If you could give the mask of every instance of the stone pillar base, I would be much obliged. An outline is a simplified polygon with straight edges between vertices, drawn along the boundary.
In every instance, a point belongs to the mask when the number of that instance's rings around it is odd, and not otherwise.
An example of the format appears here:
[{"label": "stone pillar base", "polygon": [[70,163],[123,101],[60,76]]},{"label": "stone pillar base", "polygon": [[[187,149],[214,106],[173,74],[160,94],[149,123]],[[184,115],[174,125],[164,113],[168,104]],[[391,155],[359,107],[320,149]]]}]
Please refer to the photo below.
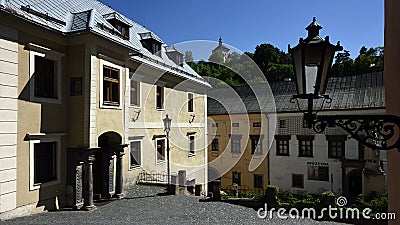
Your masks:
[{"label": "stone pillar base", "polygon": [[115,194],[113,197],[117,199],[121,199],[125,198],[125,194],[123,193],[118,193],[120,194]]},{"label": "stone pillar base", "polygon": [[84,206],[82,209],[86,211],[91,211],[96,209],[98,208],[94,205],[90,206]]}]

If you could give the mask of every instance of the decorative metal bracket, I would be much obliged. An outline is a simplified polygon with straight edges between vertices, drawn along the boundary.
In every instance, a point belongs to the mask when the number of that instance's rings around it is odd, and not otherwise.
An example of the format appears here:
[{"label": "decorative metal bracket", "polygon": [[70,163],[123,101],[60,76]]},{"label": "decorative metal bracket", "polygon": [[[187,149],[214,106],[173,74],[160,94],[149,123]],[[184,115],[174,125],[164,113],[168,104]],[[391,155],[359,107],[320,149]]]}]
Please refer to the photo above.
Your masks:
[{"label": "decorative metal bracket", "polygon": [[139,111],[135,111],[133,112],[137,115],[133,118],[132,117],[132,121],[135,122],[137,121],[141,112],[141,110],[137,110]]},{"label": "decorative metal bracket", "polygon": [[390,150],[396,148],[400,151],[400,117],[393,115],[319,115],[306,113],[304,118],[313,130],[318,133],[323,133],[326,127],[337,126],[349,133],[351,137],[365,145],[367,147],[377,150]]},{"label": "decorative metal bracket", "polygon": [[189,121],[190,124],[193,123],[195,116],[193,113],[191,116],[190,114],[191,118]]}]

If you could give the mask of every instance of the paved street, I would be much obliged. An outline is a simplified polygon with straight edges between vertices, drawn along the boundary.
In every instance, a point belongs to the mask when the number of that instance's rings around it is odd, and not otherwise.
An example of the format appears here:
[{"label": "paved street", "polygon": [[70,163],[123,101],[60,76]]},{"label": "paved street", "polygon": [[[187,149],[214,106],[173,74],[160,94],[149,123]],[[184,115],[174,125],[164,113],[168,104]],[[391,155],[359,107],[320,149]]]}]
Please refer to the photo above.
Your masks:
[{"label": "paved street", "polygon": [[261,220],[257,216],[257,212],[253,209],[235,205],[219,202],[199,202],[199,198],[182,196],[170,196],[156,195],[163,193],[163,188],[155,186],[144,186],[138,185],[127,190],[127,198],[122,200],[116,201],[101,205],[95,210],[90,212],[78,211],[69,211],[47,212],[30,216],[0,222],[2,225],[5,224],[335,224],[330,222],[319,222],[307,219],[293,220],[281,220],[277,218]]}]

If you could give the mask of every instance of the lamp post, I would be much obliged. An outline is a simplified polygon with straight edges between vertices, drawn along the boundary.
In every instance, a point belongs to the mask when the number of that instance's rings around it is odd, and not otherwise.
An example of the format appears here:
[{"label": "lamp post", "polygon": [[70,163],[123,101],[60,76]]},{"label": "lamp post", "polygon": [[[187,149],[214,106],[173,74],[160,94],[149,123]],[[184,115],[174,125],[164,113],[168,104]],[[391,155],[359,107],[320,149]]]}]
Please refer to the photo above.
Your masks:
[{"label": "lamp post", "polygon": [[172,119],[169,118],[168,115],[168,113],[164,119],[163,118],[164,130],[165,134],[166,132],[167,144],[167,169],[168,183],[168,187],[167,188],[169,194],[170,192],[171,187],[170,179],[171,181],[170,172],[170,156],[169,137],[169,133],[171,129],[171,123]]},{"label": "lamp post", "polygon": [[323,27],[316,22],[316,18],[314,16],[312,23],[306,28],[308,35],[305,39],[301,38],[298,45],[292,49],[289,44],[288,50],[292,57],[295,74],[297,93],[292,99],[298,103],[299,99],[307,100],[307,109],[304,114],[304,119],[310,129],[312,128],[316,133],[322,133],[328,125],[333,125],[341,127],[355,139],[371,149],[388,150],[395,148],[400,149],[400,117],[392,115],[317,115],[314,105],[315,100],[322,99],[322,105],[326,101],[332,101],[328,95],[325,95],[330,68],[336,51],[341,51],[343,48],[339,42],[335,45],[331,44],[328,36],[324,39],[319,36],[319,31]]}]

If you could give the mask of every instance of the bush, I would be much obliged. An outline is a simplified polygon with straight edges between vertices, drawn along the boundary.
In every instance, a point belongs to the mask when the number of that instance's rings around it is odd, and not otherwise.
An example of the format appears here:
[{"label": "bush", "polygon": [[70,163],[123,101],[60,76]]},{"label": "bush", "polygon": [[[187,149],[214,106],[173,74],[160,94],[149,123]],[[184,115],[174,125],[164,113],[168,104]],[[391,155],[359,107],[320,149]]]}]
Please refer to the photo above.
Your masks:
[{"label": "bush", "polygon": [[320,199],[309,194],[303,195],[294,196],[292,193],[286,193],[288,194],[283,194],[278,197],[278,203],[280,207],[287,208],[311,208],[318,206],[320,203]]},{"label": "bush", "polygon": [[375,212],[387,212],[388,210],[388,193],[383,194],[380,196],[376,196],[378,195],[374,192],[366,196],[362,195],[357,196],[355,207],[363,209],[366,208],[370,208]]}]

